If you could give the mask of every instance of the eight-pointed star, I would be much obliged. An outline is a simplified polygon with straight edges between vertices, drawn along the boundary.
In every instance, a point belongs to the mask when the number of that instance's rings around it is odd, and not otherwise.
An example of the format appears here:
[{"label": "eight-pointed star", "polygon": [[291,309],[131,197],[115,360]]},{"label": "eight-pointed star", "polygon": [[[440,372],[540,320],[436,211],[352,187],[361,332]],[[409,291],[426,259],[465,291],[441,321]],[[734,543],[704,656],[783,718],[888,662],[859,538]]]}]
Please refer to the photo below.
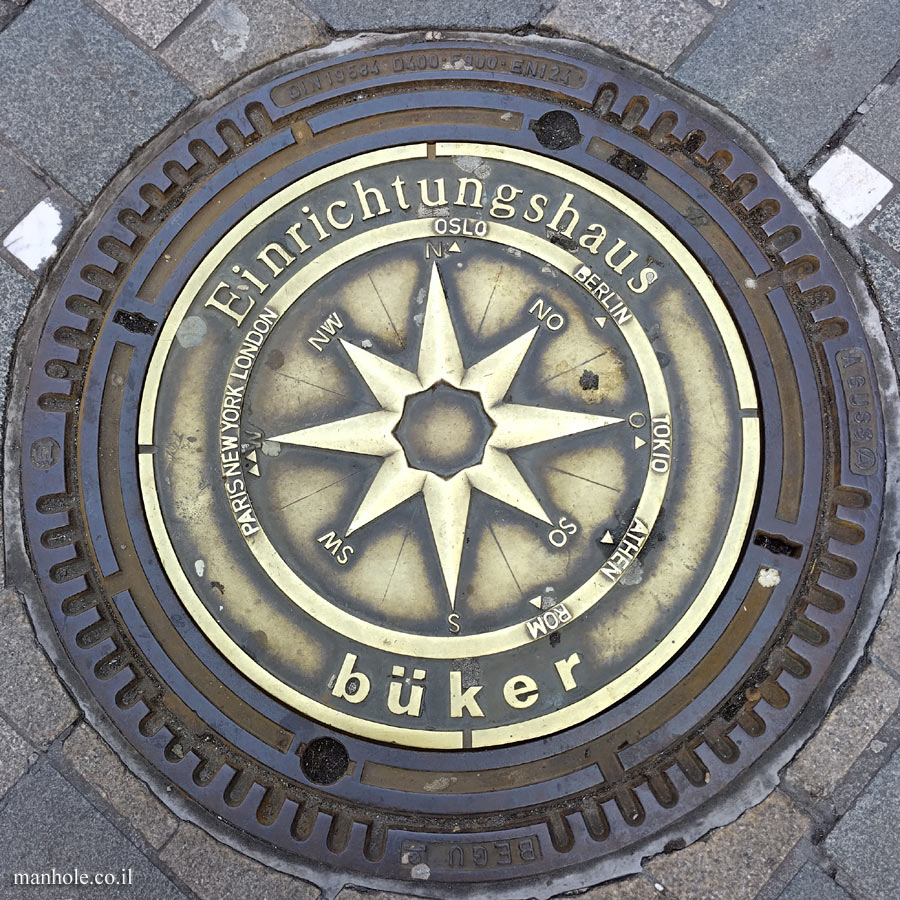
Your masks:
[{"label": "eight-pointed star", "polygon": [[[551,525],[551,520],[509,456],[509,450],[591,430],[623,421],[618,418],[509,403],[503,400],[538,330],[537,326],[468,368],[464,366],[437,265],[432,268],[416,373],[409,371],[342,339],[341,343],[381,407],[381,411],[355,416],[274,436],[271,440],[287,444],[383,457],[383,462],[346,531],[349,535],[418,493],[422,492],[451,607],[455,608],[456,592],[472,488]],[[468,467],[448,479],[409,466],[401,446],[393,432],[402,415],[406,398],[429,388],[442,381],[463,390],[476,392],[495,425],[479,464]]]}]

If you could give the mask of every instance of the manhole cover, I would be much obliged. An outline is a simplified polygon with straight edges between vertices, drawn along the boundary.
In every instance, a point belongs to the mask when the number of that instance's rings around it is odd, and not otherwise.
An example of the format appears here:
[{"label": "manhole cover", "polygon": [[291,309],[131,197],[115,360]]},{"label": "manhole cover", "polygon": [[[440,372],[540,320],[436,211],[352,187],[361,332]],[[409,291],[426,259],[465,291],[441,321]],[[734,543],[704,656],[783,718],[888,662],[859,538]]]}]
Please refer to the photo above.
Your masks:
[{"label": "manhole cover", "polygon": [[21,439],[25,543],[51,618],[82,683],[135,751],[178,793],[309,871],[324,866],[359,884],[408,883],[417,893],[504,892],[515,897],[587,885],[687,821],[698,807],[735,787],[746,769],[787,732],[821,682],[852,621],[873,556],[883,485],[883,440],[873,364],[852,302],[821,241],[766,170],[680,101],[595,62],[548,52],[547,44],[500,45],[458,42],[383,46],[277,77],[191,127],[110,196],[106,213],[69,258],[65,280],[44,307],[45,326],[18,374],[28,382]]}]

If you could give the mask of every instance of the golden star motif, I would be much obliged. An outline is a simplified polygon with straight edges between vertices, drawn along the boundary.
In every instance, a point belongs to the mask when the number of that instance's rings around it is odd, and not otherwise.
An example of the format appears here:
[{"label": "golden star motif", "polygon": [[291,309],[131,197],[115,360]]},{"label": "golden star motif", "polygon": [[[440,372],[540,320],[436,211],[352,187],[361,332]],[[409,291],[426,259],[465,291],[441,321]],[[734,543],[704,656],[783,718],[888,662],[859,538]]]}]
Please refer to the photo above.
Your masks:
[{"label": "golden star motif", "polygon": [[[273,436],[273,442],[382,457],[383,462],[347,529],[349,535],[417,494],[422,493],[450,604],[454,608],[472,488],[548,524],[552,522],[508,454],[511,450],[623,422],[618,418],[509,403],[503,400],[539,329],[535,327],[467,369],[464,365],[437,265],[432,266],[416,373],[399,367],[369,351],[341,339],[348,356],[382,408],[377,411]],[[477,393],[495,426],[485,446],[482,460],[448,478],[410,467],[394,431],[402,416],[406,399],[443,381],[459,389]]]}]

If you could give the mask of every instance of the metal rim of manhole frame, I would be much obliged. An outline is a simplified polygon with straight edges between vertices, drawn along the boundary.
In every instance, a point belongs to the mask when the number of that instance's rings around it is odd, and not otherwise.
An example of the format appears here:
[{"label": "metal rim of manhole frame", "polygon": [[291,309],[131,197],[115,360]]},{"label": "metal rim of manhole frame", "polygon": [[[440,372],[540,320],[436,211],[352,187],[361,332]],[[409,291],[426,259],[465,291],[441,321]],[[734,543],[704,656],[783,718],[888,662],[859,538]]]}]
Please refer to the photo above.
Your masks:
[{"label": "metal rim of manhole frame", "polygon": [[[640,68],[571,42],[461,35],[430,41],[419,35],[369,39],[270,66],[181,119],[118,177],[63,254],[30,315],[18,348],[10,418],[5,499],[10,579],[34,586],[30,607],[43,642],[95,724],[168,804],[251,854],[332,888],[345,882],[437,895],[549,896],[632,871],[641,855],[729,820],[773,786],[776,765],[807,736],[856,658],[885,594],[886,443],[882,404],[894,391],[881,344],[867,342],[875,315],[848,285],[796,197],[752,139],[699,101]],[[419,583],[441,598],[442,636],[429,624],[401,629],[390,611],[352,609],[368,588],[335,570],[310,586],[317,568],[275,513],[277,486],[304,452],[389,456],[382,445],[411,430],[398,420],[416,385],[480,397],[490,423],[474,455],[441,472],[425,459],[401,466],[406,491],[363,519],[374,535],[393,509],[418,503],[432,525],[420,542],[436,550]],[[464,659],[447,649],[469,594],[496,584],[448,535],[460,499],[445,485],[467,483],[468,528],[518,527],[539,579],[596,503],[571,516],[543,472],[559,462],[535,427],[589,436],[574,449],[606,461],[628,499],[587,525],[573,568],[592,575],[563,599],[524,595],[479,619]],[[302,428],[272,438],[274,379],[295,334],[317,353],[342,338],[343,353],[301,364],[362,377],[389,420],[374,452],[364,436],[336,449],[313,405]],[[236,538],[226,553],[255,562],[295,605],[309,638],[292,662],[274,632],[294,627],[277,604],[217,615],[191,579],[225,590],[188,551],[218,532],[212,516],[186,525],[218,481]],[[341,291],[380,272],[406,293],[395,347]],[[509,299],[491,334],[466,325],[468,299],[506,265],[526,296]],[[553,421],[528,412],[527,354],[576,377],[581,393],[540,396]],[[636,599],[662,598],[675,560],[703,569],[703,581],[677,589],[639,642]],[[213,392],[218,430],[207,443],[183,437],[179,415],[210,427],[186,397]],[[259,353],[254,402],[244,409],[228,370]],[[407,720],[427,668],[456,699],[442,712],[438,691]],[[350,563],[348,527],[325,540],[330,563]],[[233,460],[222,443],[230,407],[241,422],[242,441]],[[309,197],[302,234],[277,218]],[[318,651],[327,676],[316,693],[303,683]],[[578,349],[598,343],[613,363],[581,364]],[[477,696],[495,720],[456,730],[456,719],[482,714]],[[210,328],[220,352],[189,362]],[[517,476],[499,456],[514,460],[535,490],[511,491]],[[494,398],[493,363],[516,357]],[[452,183],[449,200],[426,193],[439,176]],[[401,631],[394,663],[379,639]],[[171,487],[193,470],[197,495]],[[380,691],[392,698],[386,711],[364,705]],[[268,468],[272,487],[242,490]],[[517,669],[528,652],[541,682]],[[198,475],[175,440],[203,459]],[[571,338],[581,320],[597,323],[586,337]],[[420,176],[420,203],[406,201]],[[599,679],[590,691],[573,674]]]}]

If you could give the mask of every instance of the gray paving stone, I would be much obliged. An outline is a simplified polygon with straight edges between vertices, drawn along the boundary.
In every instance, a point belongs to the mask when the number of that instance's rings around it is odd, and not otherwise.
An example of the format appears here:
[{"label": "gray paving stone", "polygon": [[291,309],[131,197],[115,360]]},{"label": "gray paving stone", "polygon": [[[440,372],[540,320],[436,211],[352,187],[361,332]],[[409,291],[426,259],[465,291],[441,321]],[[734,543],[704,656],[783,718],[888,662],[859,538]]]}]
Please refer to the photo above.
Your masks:
[{"label": "gray paving stone", "polygon": [[480,0],[459,0],[449,3],[444,0],[394,0],[390,3],[373,3],[368,0],[307,0],[307,6],[317,13],[335,30],[381,30],[386,28],[417,27],[468,27],[510,29],[537,21],[541,14],[541,3],[537,0],[494,0],[488,4]]},{"label": "gray paving stone", "polygon": [[397,900],[401,896],[391,892],[377,891],[374,892],[362,891],[352,888],[345,888],[339,892],[335,900]]},{"label": "gray paving stone", "polygon": [[863,258],[876,293],[876,298],[889,328],[888,333],[895,351],[900,353],[900,269],[880,252],[863,242],[862,247]]},{"label": "gray paving stone", "polygon": [[50,188],[34,171],[7,148],[0,144],[0,236],[6,234],[33,206],[50,193]]},{"label": "gray paving stone", "polygon": [[797,874],[779,896],[778,900],[850,900],[849,895],[834,881],[821,870],[812,864],[806,864]]},{"label": "gray paving stone", "polygon": [[642,877],[638,876],[628,878],[612,883],[599,886],[577,895],[578,900],[658,900],[664,896],[654,888],[653,883]]},{"label": "gray paving stone", "polygon": [[[578,900],[659,900],[669,895],[661,893],[654,888],[652,881],[640,876],[633,876],[612,883],[601,885],[576,895]],[[410,895],[379,891],[362,891],[348,886],[337,895],[336,900],[409,900]]]},{"label": "gray paving stone", "polygon": [[7,378],[13,341],[23,319],[33,292],[33,286],[4,261],[0,259],[0,412],[5,408]]},{"label": "gray paving stone", "polygon": [[895,749],[900,748],[900,716],[895,715],[882,727],[877,736],[870,741],[868,747],[855,763],[829,798],[836,815],[840,817],[850,809],[859,797],[868,787],[872,779],[890,758]]},{"label": "gray paving stone", "polygon": [[131,773],[92,728],[82,723],[72,733],[63,744],[63,755],[80,775],[93,786],[97,793],[142,834],[151,845],[159,849],[174,832],[180,821]]},{"label": "gray paving stone", "polygon": [[244,73],[288,53],[325,42],[325,34],[321,22],[288,0],[213,0],[162,52],[166,61],[201,92],[209,96]]},{"label": "gray paving stone", "polygon": [[861,674],[835,707],[827,715],[816,733],[788,767],[786,777],[788,782],[807,791],[810,795],[819,800],[827,799],[841,779],[849,770],[900,703],[898,682],[883,670],[871,664]]},{"label": "gray paving stone", "polygon": [[[611,883],[602,885],[576,895],[578,900],[659,900],[665,896],[655,889],[652,882],[640,876],[634,876]],[[409,900],[409,895],[404,895],[381,891],[371,892],[349,887],[344,889],[337,895],[336,900]]]},{"label": "gray paving stone", "polygon": [[14,590],[0,591],[0,644],[5,650],[0,656],[0,708],[22,733],[38,746],[47,745],[77,718],[78,711],[61,685],[47,658],[37,644],[27,618],[22,600]]},{"label": "gray paving stone", "polygon": [[156,48],[199,4],[202,0],[152,0],[136,3],[131,0],[96,0],[99,4],[151,47]]},{"label": "gray paving stone", "polygon": [[20,11],[20,7],[11,0],[0,0],[0,30],[6,27]]},{"label": "gray paving stone", "polygon": [[[46,765],[32,772],[11,791],[5,808],[0,815],[0,841],[3,847],[3,869],[0,896],[25,900],[57,900],[76,896],[82,900],[106,900],[111,897],[153,898],[157,900],[184,900],[184,894],[58,773]],[[75,868],[91,877],[99,873],[122,877],[123,870],[131,870],[131,884],[119,886],[12,886],[15,873],[73,875]]]},{"label": "gray paving stone", "polygon": [[11,728],[4,721],[0,720],[0,797],[3,797],[27,770],[28,766],[34,761],[37,755],[21,737]]},{"label": "gray paving stone", "polygon": [[[651,882],[638,876],[597,887],[576,895],[577,900],[659,900],[666,896],[655,890]],[[401,894],[379,891],[363,891],[353,888],[345,888],[337,895],[336,900],[411,900],[410,894]]]},{"label": "gray paving stone", "polygon": [[645,867],[649,874],[677,897],[693,900],[752,900],[808,827],[809,820],[784,793],[776,791],[762,803],[746,812],[733,823],[713,832],[706,838],[678,852],[659,855],[648,862]]},{"label": "gray paving stone", "polygon": [[900,855],[898,849],[897,811],[900,806],[900,751],[897,751],[873,780],[852,809],[844,816],[825,841],[825,848],[867,898],[890,898],[900,896]]},{"label": "gray paving stone", "polygon": [[822,0],[812,5],[805,0],[757,0],[733,4],[707,37],[677,68],[676,78],[719,103],[755,130],[788,170],[795,173],[803,167],[895,64],[900,43],[900,21],[894,0]]},{"label": "gray paving stone", "polygon": [[900,143],[900,83],[896,83],[875,101],[867,113],[859,121],[847,138],[847,143],[858,151],[871,162],[895,178],[900,179],[900,156],[897,152],[897,148]]},{"label": "gray paving stone", "polygon": [[194,98],[189,90],[143,53],[97,13],[78,0],[31,3],[0,36],[0,84],[14,84],[17,89],[4,91],[0,97],[0,130],[82,202],[90,200],[130,156],[134,148],[144,143]]},{"label": "gray paving stone", "polygon": [[713,20],[713,14],[694,0],[643,0],[638,11],[631,0],[561,0],[543,23],[566,36],[590,40],[603,46],[621,51],[638,60],[660,69],[668,68],[697,35]]},{"label": "gray paving stone", "polygon": [[320,891],[306,882],[267,868],[218,842],[195,826],[183,823],[160,855],[160,859],[202,900],[246,900],[251,897],[272,900],[318,900]]},{"label": "gray paving stone", "polygon": [[[879,623],[874,632],[870,648],[872,655],[890,667],[895,673],[900,674],[900,592],[895,591],[884,608]],[[895,277],[900,279],[900,270]]]},{"label": "gray paving stone", "polygon": [[808,835],[798,841],[781,862],[768,880],[755,896],[753,900],[779,900],[781,894],[803,866],[809,859],[810,849]]},{"label": "gray paving stone", "polygon": [[900,254],[900,198],[895,198],[884,206],[884,207],[869,223],[870,230]]}]

